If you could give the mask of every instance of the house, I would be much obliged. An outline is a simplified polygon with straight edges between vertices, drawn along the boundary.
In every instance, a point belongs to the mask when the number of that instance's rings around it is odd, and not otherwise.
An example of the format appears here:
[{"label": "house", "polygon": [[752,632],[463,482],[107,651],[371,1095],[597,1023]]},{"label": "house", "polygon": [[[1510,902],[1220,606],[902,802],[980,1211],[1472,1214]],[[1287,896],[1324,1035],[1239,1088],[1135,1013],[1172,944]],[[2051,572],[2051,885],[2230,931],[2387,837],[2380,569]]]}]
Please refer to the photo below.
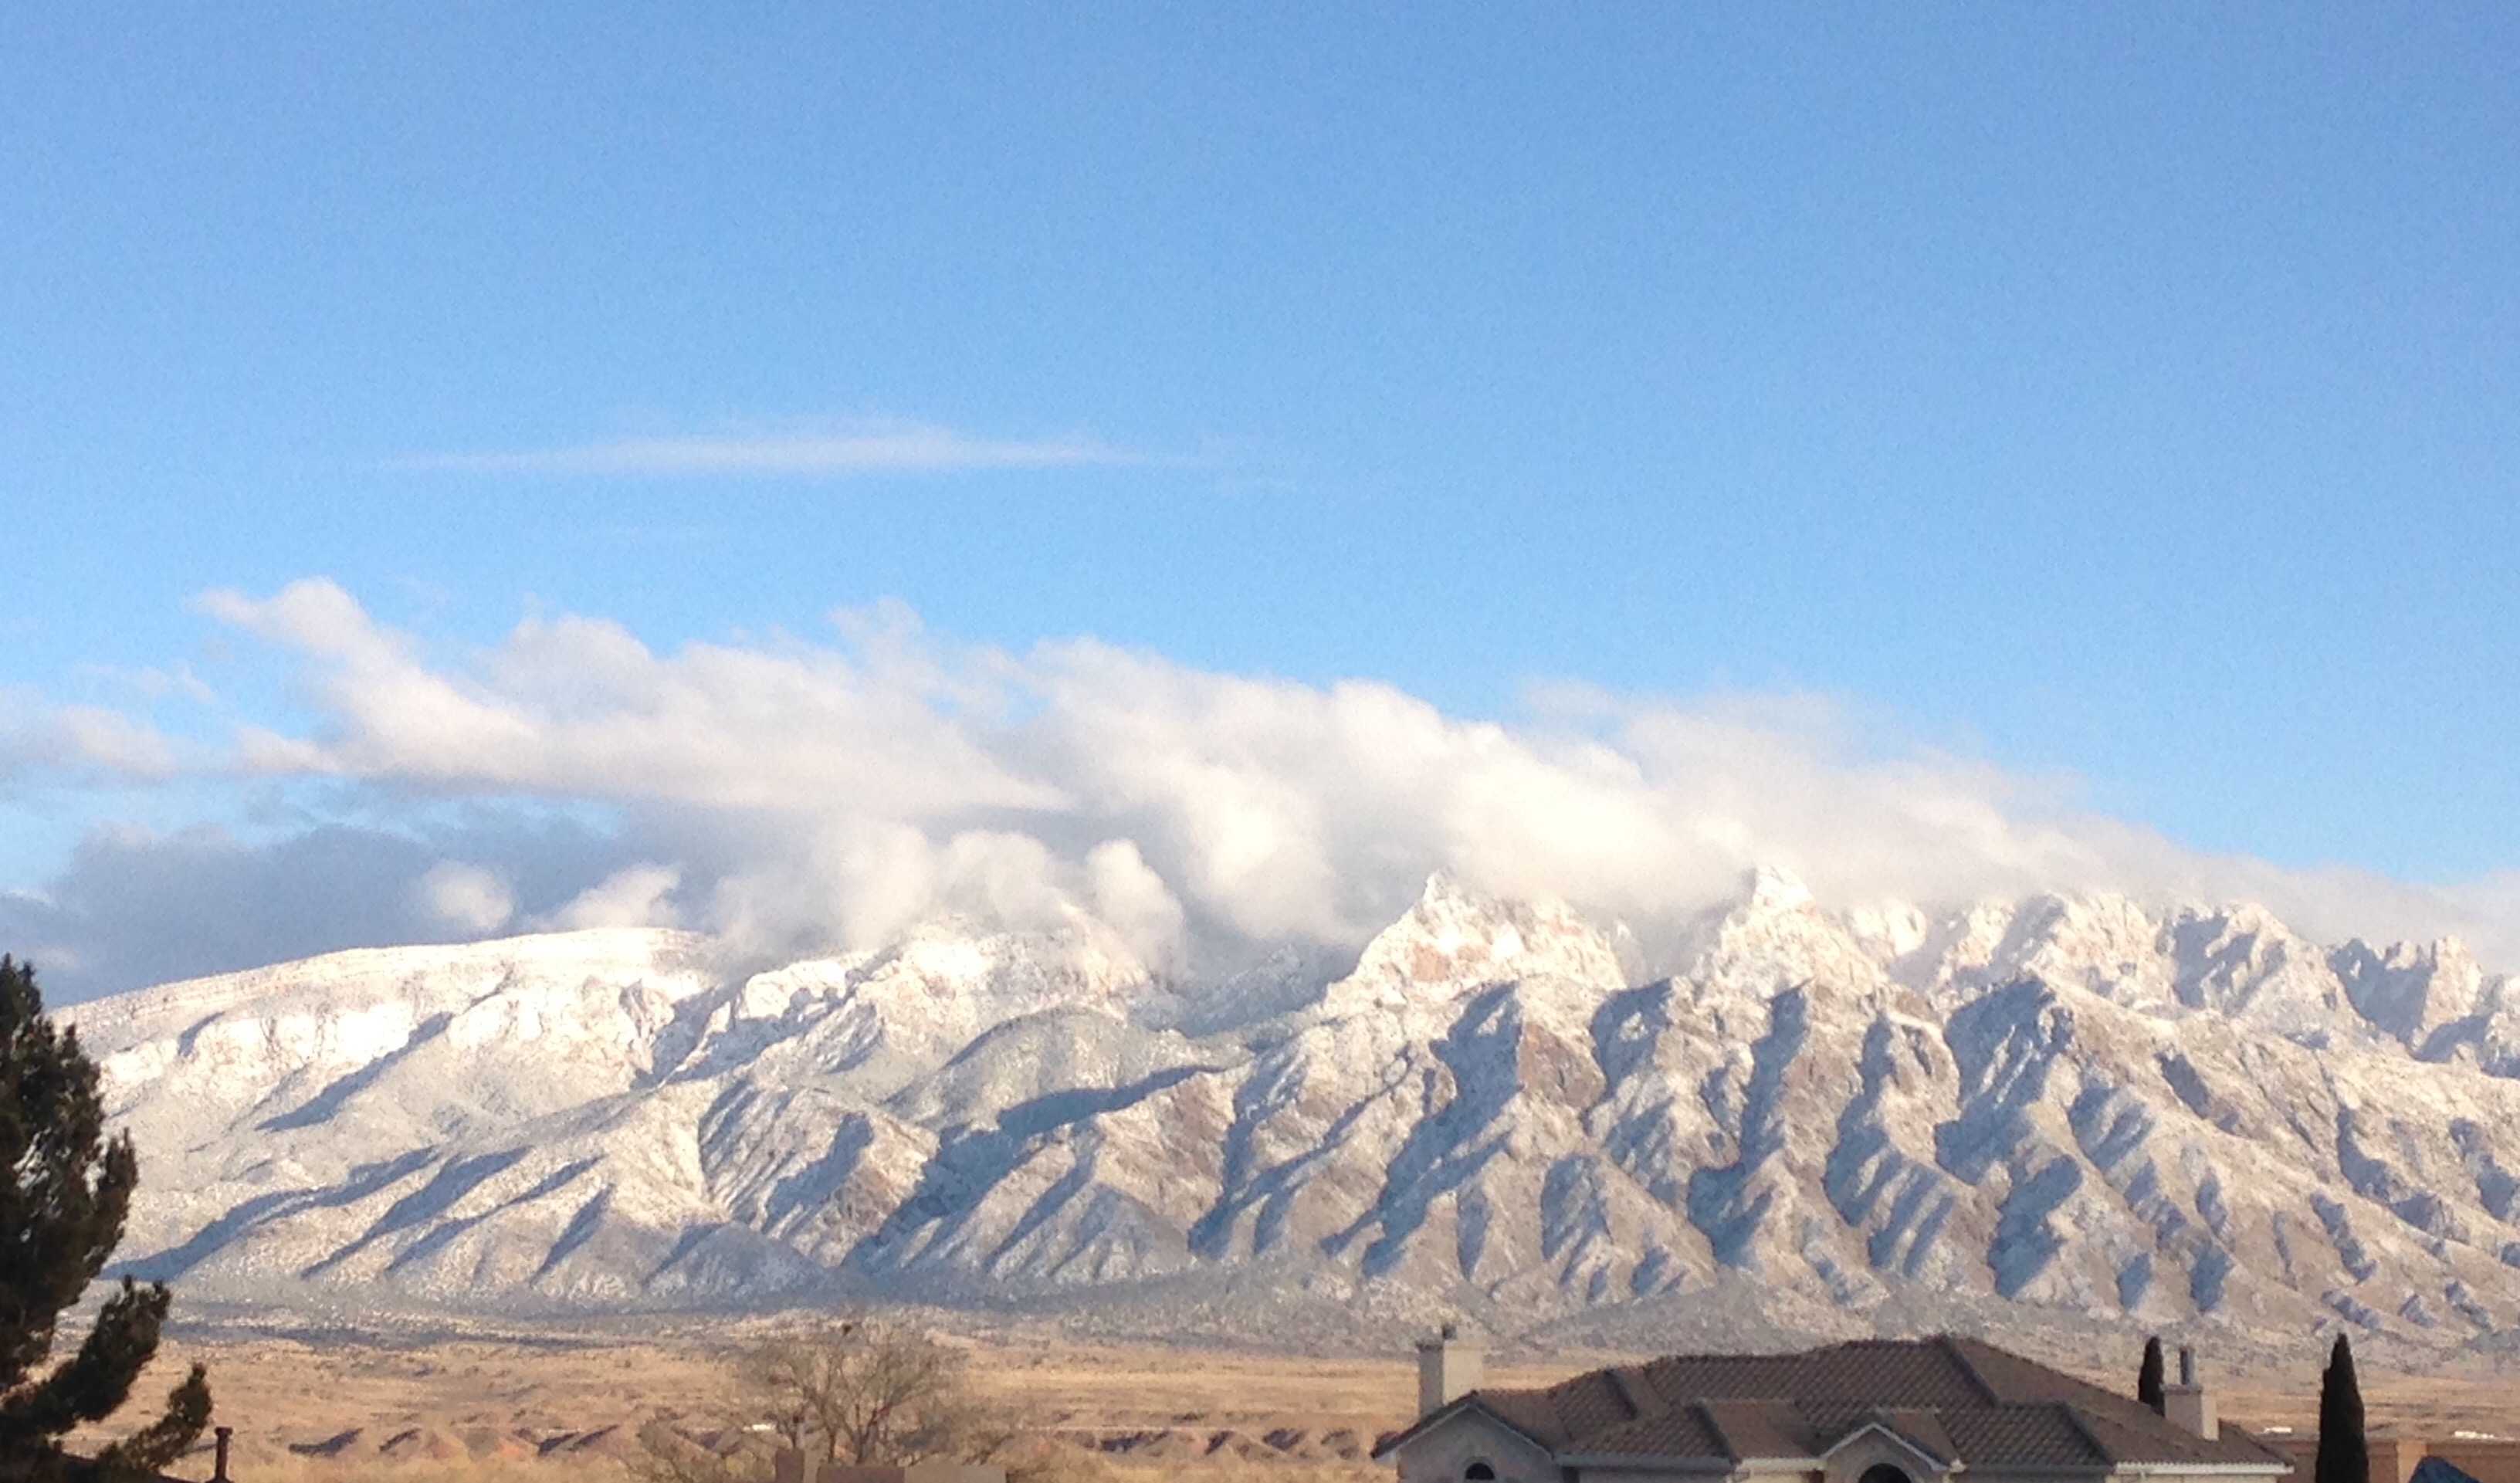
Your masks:
[{"label": "house", "polygon": [[2276,1483],[2292,1471],[2289,1458],[2218,1421],[2211,1394],[2195,1380],[2192,1358],[2182,1354],[2182,1383],[2171,1387],[2163,1413],[1984,1342],[1951,1335],[1915,1340],[1865,1340],[1784,1355],[1682,1355],[1581,1374],[1545,1389],[1481,1389],[1478,1351],[1450,1333],[1420,1346],[1420,1416],[1376,1447],[1374,1457],[1395,1461],[1402,1483]]}]

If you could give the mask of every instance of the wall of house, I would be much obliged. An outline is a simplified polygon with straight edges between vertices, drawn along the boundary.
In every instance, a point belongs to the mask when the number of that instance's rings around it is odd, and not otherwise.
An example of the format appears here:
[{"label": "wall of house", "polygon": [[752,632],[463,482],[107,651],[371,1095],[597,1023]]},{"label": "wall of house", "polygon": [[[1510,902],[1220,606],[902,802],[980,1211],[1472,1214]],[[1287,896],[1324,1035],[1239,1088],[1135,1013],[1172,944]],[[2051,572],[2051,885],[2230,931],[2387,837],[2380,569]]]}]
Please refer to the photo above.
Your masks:
[{"label": "wall of house", "polygon": [[[2425,1449],[2430,1456],[2439,1458],[2484,1483],[2520,1483],[2520,1443],[2511,1440],[2473,1438],[2450,1438],[2428,1442]],[[2376,1483],[2380,1475],[2376,1463],[2372,1472]]]},{"label": "wall of house", "polygon": [[1461,1483],[1472,1462],[1485,1461],[1501,1483],[1559,1483],[1560,1473],[1552,1456],[1516,1433],[1476,1411],[1465,1411],[1418,1435],[1398,1452],[1396,1460],[1399,1483]]},{"label": "wall of house", "polygon": [[[2452,1438],[2430,1439],[2383,1430],[2366,1435],[2371,1483],[2405,1483],[2425,1456],[2437,1457],[2485,1483],[2520,1483],[2520,1441],[2486,1438]],[[2294,1460],[2293,1480],[2307,1480],[2313,1477],[2318,1438],[2316,1433],[2260,1434],[2259,1441],[2286,1454]]]}]

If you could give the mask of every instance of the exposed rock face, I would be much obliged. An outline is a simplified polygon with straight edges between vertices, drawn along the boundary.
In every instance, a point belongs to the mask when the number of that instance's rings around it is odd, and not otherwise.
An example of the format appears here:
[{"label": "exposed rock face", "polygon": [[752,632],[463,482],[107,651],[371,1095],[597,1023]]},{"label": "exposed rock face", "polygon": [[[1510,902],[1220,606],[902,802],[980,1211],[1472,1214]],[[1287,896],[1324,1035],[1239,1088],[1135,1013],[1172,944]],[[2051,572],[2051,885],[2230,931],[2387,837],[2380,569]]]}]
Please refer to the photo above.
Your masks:
[{"label": "exposed rock face", "polygon": [[139,1139],[146,1174],[125,1251],[195,1297],[512,1311],[772,1304],[872,1293],[988,1307],[1097,1306],[1246,1324],[1402,1321],[1466,1308],[1499,1327],[1609,1324],[1675,1294],[1743,1292],[1844,1328],[1918,1326],[1950,1311],[2304,1332],[2326,1321],[2446,1343],[2520,1322],[2520,998],[2453,943],[2314,947],[2263,911],[2047,896],[1936,918],[1902,905],[1833,915],[1783,875],[1764,873],[1685,950],[1683,971],[1638,983],[1632,943],[1559,906],[1481,900],[1442,876],[1334,982],[1289,954],[1206,991],[1160,983],[1090,922],[1057,935],[974,935],[936,925],[884,952],[726,975],[703,938],[608,930],[458,947],[368,951],[132,994],[68,1011],[105,1065],[113,1114]]}]

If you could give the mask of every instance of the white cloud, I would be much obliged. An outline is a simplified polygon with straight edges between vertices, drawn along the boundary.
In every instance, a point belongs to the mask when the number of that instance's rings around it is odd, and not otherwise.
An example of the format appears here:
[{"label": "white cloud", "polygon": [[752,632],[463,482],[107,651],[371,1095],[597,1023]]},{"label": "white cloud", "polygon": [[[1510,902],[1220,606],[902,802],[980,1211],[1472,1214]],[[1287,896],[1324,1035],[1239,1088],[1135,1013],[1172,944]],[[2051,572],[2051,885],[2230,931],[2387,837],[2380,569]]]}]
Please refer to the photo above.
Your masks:
[{"label": "white cloud", "polygon": [[539,450],[431,456],[404,461],[404,467],[478,472],[522,472],[656,477],[807,477],[1123,465],[1138,459],[1085,435],[1030,440],[986,439],[932,425],[876,425],[832,434],[639,437]]},{"label": "white cloud", "polygon": [[0,779],[14,773],[52,771],[141,781],[161,780],[175,775],[185,764],[184,750],[149,722],[106,707],[82,704],[55,704],[23,690],[0,690]]},{"label": "white cloud", "polygon": [[1147,864],[1134,841],[1106,840],[1088,852],[1084,860],[1093,914],[1111,926],[1144,962],[1167,967],[1177,966],[1184,947],[1185,913],[1160,876]]},{"label": "white cloud", "polygon": [[420,904],[427,914],[452,929],[476,936],[494,933],[514,919],[516,906],[513,890],[498,875],[477,866],[449,861],[431,868],[417,883]]},{"label": "white cloud", "polygon": [[748,649],[697,643],[660,657],[613,622],[572,616],[525,622],[468,669],[432,668],[405,638],[380,627],[335,583],[310,579],[258,603],[232,592],[209,593],[201,605],[216,618],[298,652],[310,662],[305,684],[326,717],[324,734],[299,737],[253,729],[241,736],[237,759],[249,770],[384,780],[478,792],[665,801],[718,808],[926,816],[979,808],[1053,809],[1063,801],[1053,784],[1007,768],[980,744],[962,711],[987,699],[978,670],[949,676],[908,636],[877,620],[853,653],[799,645]]},{"label": "white cloud", "polygon": [[174,744],[153,727],[109,709],[83,705],[68,705],[57,708],[46,723],[61,756],[107,772],[142,779],[165,778],[176,771],[180,762]]},{"label": "white cloud", "polygon": [[216,696],[186,661],[171,666],[131,668],[95,664],[77,666],[77,673],[122,687],[146,698],[158,699],[177,697],[200,704],[209,704],[215,702]]},{"label": "white cloud", "polygon": [[[1397,915],[1437,868],[1496,893],[1563,898],[1657,940],[1735,890],[1752,866],[1782,864],[1839,907],[1902,898],[1931,907],[2051,888],[2263,901],[2316,936],[2466,934],[2495,962],[2520,964],[2520,876],[2447,890],[2198,852],[2080,806],[2070,780],[2010,775],[1982,761],[1881,742],[1824,697],[1733,696],[1684,704],[1561,686],[1534,694],[1527,718],[1512,724],[1458,718],[1390,686],[1361,680],[1322,686],[1203,671],[1085,639],[1015,653],[938,643],[898,606],[837,615],[834,641],[693,644],[662,653],[600,617],[532,618],[482,652],[439,653],[378,622],[337,585],[316,579],[262,599],[211,593],[205,611],[294,655],[313,725],[240,733],[231,761],[251,772],[359,780],[387,797],[608,803],[627,823],[614,858],[590,862],[583,839],[565,840],[575,876],[530,908],[552,924],[688,922],[771,949],[822,942],[870,947],[937,913],[1032,927],[1092,918],[1152,963],[1196,966],[1206,950],[1288,937],[1350,946]],[[518,914],[513,876],[448,865],[423,887],[437,920],[492,931]],[[461,838],[437,839],[438,858],[465,858]]]},{"label": "white cloud", "polygon": [[681,884],[683,872],[676,866],[644,863],[620,869],[577,895],[550,919],[548,926],[560,930],[605,927],[668,927],[681,925],[681,914],[669,897]]}]

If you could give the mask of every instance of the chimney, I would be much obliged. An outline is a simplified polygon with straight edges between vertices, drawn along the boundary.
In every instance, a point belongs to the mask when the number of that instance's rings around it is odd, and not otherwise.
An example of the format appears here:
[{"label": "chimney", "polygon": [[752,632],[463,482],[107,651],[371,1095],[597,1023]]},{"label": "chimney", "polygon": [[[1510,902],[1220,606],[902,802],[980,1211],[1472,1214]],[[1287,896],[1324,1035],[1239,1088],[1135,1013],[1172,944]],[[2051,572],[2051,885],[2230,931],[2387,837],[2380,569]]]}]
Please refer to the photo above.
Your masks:
[{"label": "chimney", "polygon": [[232,1427],[221,1425],[213,1428],[214,1438],[214,1472],[209,1483],[231,1483],[228,1469]]},{"label": "chimney", "polygon": [[1418,1341],[1419,1383],[1419,1416],[1423,1417],[1481,1385],[1483,1353],[1479,1346],[1461,1339],[1456,1325],[1446,1322],[1435,1339]]},{"label": "chimney", "polygon": [[2199,1380],[2193,1348],[2182,1346],[2179,1352],[2179,1381],[2164,1387],[2163,1415],[2167,1420],[2208,1440],[2219,1439],[2219,1418],[2212,1394]]}]

